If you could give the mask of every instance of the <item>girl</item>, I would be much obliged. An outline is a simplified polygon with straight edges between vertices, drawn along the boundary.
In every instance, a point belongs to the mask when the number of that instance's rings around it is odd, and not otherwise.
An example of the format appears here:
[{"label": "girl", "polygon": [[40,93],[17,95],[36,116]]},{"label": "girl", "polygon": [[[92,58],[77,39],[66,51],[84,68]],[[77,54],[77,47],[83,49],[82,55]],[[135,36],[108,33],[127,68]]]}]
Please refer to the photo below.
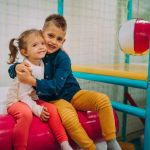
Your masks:
[{"label": "girl", "polygon": [[[20,83],[18,79],[16,78],[8,91],[7,97],[8,101],[8,113],[14,117],[16,121],[16,123],[13,132],[13,139],[14,149],[17,150],[26,150],[27,148],[27,144],[29,132],[29,130],[32,120],[33,116],[32,113],[37,116],[43,121],[47,121],[53,132],[56,137],[57,141],[60,143],[61,149],[66,150],[72,150],[71,146],[69,145],[67,136],[63,126],[62,127],[61,121],[56,108],[55,105],[46,102],[38,99],[39,98],[34,96],[34,101],[29,94],[33,95],[34,90],[31,85]],[[30,65],[30,69],[32,73],[33,76],[38,79],[42,79],[44,76],[44,65],[42,59],[45,55],[47,53],[47,49],[41,31],[35,29],[31,29],[24,32],[20,35],[18,39],[12,39],[10,42],[9,47],[10,51],[9,58],[9,64],[13,63],[15,62],[18,51],[25,57],[24,62],[26,62]]]}]

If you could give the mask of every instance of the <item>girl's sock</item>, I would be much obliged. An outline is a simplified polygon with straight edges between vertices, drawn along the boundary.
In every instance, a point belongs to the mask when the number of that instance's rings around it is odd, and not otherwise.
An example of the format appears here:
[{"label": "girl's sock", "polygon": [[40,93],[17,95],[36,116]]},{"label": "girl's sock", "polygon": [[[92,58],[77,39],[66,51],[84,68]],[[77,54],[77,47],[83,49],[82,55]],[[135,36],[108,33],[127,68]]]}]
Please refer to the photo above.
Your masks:
[{"label": "girl's sock", "polygon": [[60,144],[62,150],[73,150],[68,141],[65,141]]},{"label": "girl's sock", "polygon": [[108,150],[121,150],[121,148],[119,144],[116,139],[112,139],[114,140],[107,141],[107,146]]}]

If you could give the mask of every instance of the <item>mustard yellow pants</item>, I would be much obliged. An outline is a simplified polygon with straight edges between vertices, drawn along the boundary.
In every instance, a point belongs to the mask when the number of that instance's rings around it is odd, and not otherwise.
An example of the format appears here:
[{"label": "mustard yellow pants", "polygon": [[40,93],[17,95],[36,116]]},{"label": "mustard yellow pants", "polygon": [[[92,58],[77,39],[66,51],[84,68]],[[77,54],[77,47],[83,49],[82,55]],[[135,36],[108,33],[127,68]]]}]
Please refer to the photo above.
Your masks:
[{"label": "mustard yellow pants", "polygon": [[70,136],[79,146],[85,150],[96,150],[96,147],[94,143],[88,136],[81,124],[80,124],[76,110],[80,110],[85,111],[89,110],[92,111],[97,111],[100,119],[102,130],[102,134],[106,141],[108,141],[116,138],[116,131],[114,117],[112,107],[108,97],[104,94],[93,91],[81,90],[75,94],[70,103],[67,101],[63,99],[55,101],[54,103],[57,107],[59,113],[62,120],[62,122],[67,131]]}]

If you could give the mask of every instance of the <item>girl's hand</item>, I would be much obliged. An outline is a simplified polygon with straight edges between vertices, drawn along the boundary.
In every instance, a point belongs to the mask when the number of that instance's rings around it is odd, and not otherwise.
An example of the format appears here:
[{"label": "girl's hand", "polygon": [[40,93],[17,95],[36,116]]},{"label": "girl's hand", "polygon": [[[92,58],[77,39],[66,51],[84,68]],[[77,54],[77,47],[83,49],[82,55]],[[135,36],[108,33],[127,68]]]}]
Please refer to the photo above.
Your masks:
[{"label": "girl's hand", "polygon": [[47,122],[49,119],[50,115],[46,107],[43,107],[43,109],[41,113],[40,118],[42,121]]},{"label": "girl's hand", "polygon": [[29,84],[28,83],[28,79],[31,79],[31,74],[30,65],[28,63],[24,62],[20,64],[17,64],[15,69],[16,71],[17,76],[20,82],[25,83]]},{"label": "girl's hand", "polygon": [[17,73],[18,72],[23,72],[27,70],[31,72],[30,67],[30,65],[28,63],[24,62],[20,64],[17,64],[15,69]]},{"label": "girl's hand", "polygon": [[36,79],[32,76],[30,71],[26,69],[22,72],[18,71],[16,71],[17,75],[18,78],[20,82],[34,86],[36,86]]}]

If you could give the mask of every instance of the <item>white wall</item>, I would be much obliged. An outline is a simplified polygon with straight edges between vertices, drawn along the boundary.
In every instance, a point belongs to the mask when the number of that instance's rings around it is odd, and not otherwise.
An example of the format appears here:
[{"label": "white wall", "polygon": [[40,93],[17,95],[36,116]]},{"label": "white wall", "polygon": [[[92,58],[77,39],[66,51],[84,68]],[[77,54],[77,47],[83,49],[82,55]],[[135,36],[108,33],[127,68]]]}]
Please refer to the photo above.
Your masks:
[{"label": "white wall", "polygon": [[84,64],[113,63],[114,47],[114,40],[116,32],[115,30],[116,10],[116,1],[112,0],[107,1],[105,0],[74,0],[76,1],[65,0],[65,8],[64,13],[67,19],[68,23],[68,30],[65,47],[70,55],[72,59],[72,63],[75,64]]},{"label": "white wall", "polygon": [[8,88],[9,87],[0,87],[0,114],[7,114],[6,105],[6,96]]},{"label": "white wall", "polygon": [[10,39],[13,38],[18,37],[20,33],[27,29],[34,28],[42,28],[43,22],[44,24],[44,19],[51,13],[57,13],[57,0],[51,0],[51,2],[48,0],[0,0],[0,36],[0,63],[0,69],[1,67],[0,76],[0,86],[4,86],[9,85],[10,80],[7,72],[8,66],[6,62],[7,62],[9,50],[8,46],[9,44]]}]

